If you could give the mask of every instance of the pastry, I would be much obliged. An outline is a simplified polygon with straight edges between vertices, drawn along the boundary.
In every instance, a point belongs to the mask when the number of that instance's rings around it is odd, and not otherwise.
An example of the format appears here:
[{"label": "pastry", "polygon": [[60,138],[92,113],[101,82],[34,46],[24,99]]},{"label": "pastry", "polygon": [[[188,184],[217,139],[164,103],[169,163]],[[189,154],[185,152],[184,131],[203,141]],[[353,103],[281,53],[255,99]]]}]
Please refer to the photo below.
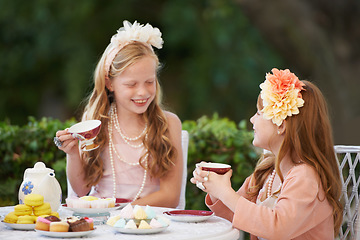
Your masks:
[{"label": "pastry", "polygon": [[51,222],[58,222],[62,220],[58,218],[58,217],[50,215],[50,216],[45,217],[45,219],[49,220]]},{"label": "pastry", "polygon": [[29,215],[25,215],[23,216],[19,216],[17,222],[15,223],[20,224],[34,224],[35,222],[33,217]]},{"label": "pastry", "polygon": [[69,232],[73,232],[88,231],[90,230],[90,226],[88,222],[83,218],[80,219],[73,222],[69,222],[68,220],[69,226]]},{"label": "pastry", "polygon": [[94,230],[94,224],[93,219],[88,217],[84,217],[84,218],[89,224],[90,230]]},{"label": "pastry", "polygon": [[[140,207],[138,208],[137,209],[134,215],[134,218],[138,220],[147,219],[147,215],[144,209]],[[135,212],[135,209],[134,210]]]},{"label": "pastry", "polygon": [[154,218],[150,221],[150,224],[151,228],[159,228],[163,227],[163,224],[162,224]]},{"label": "pastry", "polygon": [[18,219],[18,218],[17,214],[16,216],[14,212],[9,212],[11,213],[8,213],[5,217],[3,221],[7,223],[16,223]]},{"label": "pastry", "polygon": [[24,204],[19,204],[14,207],[14,211],[15,215],[19,216],[30,215],[31,215],[33,211],[32,207]]},{"label": "pastry", "polygon": [[43,204],[44,202],[44,197],[42,195],[38,194],[29,194],[24,197],[24,204],[31,206],[39,206]]},{"label": "pastry", "polygon": [[50,203],[44,202],[42,205],[34,206],[33,210],[35,215],[37,216],[46,215],[50,215],[52,211],[51,208]]},{"label": "pastry", "polygon": [[69,230],[69,224],[67,222],[61,221],[55,221],[57,222],[52,222],[51,221],[49,230],[52,232],[68,232]]},{"label": "pastry", "polygon": [[151,227],[145,220],[141,220],[139,225],[138,229],[151,229]]},{"label": "pastry", "polygon": [[49,231],[51,221],[48,220],[42,217],[38,217],[36,222],[35,229],[45,231]]}]

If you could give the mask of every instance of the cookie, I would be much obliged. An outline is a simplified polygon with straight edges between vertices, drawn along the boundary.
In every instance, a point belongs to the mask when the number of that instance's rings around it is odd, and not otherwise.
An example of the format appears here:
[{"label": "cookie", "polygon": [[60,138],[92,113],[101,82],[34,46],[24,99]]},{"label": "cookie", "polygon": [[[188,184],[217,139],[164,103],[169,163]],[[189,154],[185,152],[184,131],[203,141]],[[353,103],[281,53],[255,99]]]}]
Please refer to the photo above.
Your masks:
[{"label": "cookie", "polygon": [[9,212],[11,213],[8,213],[5,217],[3,221],[7,223],[16,223],[18,219],[18,218],[17,214],[16,216],[14,212]]},{"label": "cookie", "polygon": [[19,216],[30,215],[31,215],[33,211],[32,207],[24,204],[19,204],[14,207],[14,211],[15,215]]},{"label": "cookie", "polygon": [[44,202],[44,197],[42,195],[38,194],[29,194],[24,197],[24,204],[31,206],[39,206],[43,204]]},{"label": "cookie", "polygon": [[42,205],[34,207],[33,209],[34,215],[38,216],[45,215],[50,215],[52,211],[51,208],[50,203],[45,202],[45,203],[42,204]]}]

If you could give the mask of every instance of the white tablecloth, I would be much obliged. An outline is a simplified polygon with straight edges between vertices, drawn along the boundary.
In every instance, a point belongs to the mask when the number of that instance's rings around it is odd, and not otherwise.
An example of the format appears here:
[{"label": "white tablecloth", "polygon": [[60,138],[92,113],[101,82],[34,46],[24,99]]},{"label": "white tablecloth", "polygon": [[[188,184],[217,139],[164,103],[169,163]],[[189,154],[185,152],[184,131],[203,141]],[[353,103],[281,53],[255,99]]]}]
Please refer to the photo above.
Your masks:
[{"label": "white tablecloth", "polygon": [[[128,240],[137,239],[143,239],[172,240],[199,239],[220,240],[227,239],[232,240],[239,239],[240,235],[239,231],[233,228],[230,222],[222,218],[213,215],[212,217],[203,222],[193,223],[171,221],[170,226],[165,231],[154,234],[140,235],[124,234],[117,232],[111,227],[107,225],[95,225],[96,230],[91,234],[83,238],[93,239],[118,240],[124,239]],[[53,238],[43,236],[33,230],[29,231],[14,230],[7,227],[4,223],[0,223],[0,239],[14,240],[25,239],[55,239]],[[13,211],[13,207],[1,207],[0,211],[1,221],[7,213]],[[61,207],[59,210],[60,217],[72,216],[72,212]],[[171,210],[172,209],[160,208],[154,208],[156,213],[161,214],[165,211]],[[111,211],[111,216],[118,215],[120,210]]]}]

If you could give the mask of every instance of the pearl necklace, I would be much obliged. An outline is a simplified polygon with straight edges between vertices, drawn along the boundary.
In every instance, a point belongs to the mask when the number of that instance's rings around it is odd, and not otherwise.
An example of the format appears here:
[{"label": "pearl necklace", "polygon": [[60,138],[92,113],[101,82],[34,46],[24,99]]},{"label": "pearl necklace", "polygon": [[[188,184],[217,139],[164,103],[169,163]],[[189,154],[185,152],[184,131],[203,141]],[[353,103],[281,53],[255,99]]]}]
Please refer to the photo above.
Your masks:
[{"label": "pearl necklace", "polygon": [[268,181],[267,196],[267,198],[271,196],[271,191],[274,179],[276,174],[276,170],[274,169]]},{"label": "pearl necklace", "polygon": [[[125,142],[125,143],[134,148],[139,148],[143,146],[143,142],[137,145],[131,144],[130,141],[136,141],[138,140],[146,133],[147,129],[147,125],[146,123],[145,127],[140,135],[132,138],[125,135],[121,130],[119,123],[117,114],[116,107],[112,107],[113,112],[114,116],[114,126],[117,131]],[[146,140],[147,138],[147,133],[145,136]]]},{"label": "pearl necklace", "polygon": [[[116,152],[115,147],[113,143],[112,136],[112,124],[114,121],[114,113],[113,109],[116,107],[111,106],[110,113],[110,121],[108,125],[109,143],[109,152],[113,181],[113,197],[116,198],[116,176],[113,158],[112,151],[113,150],[116,154],[119,159],[120,160],[130,165],[139,165],[139,163],[129,163],[122,159],[120,155]],[[148,153],[147,153],[144,158],[143,160],[145,163],[144,175],[142,183],[140,188],[133,200],[134,201],[139,197],[143,190],[146,182],[147,172],[146,167],[147,169],[147,165]]]}]

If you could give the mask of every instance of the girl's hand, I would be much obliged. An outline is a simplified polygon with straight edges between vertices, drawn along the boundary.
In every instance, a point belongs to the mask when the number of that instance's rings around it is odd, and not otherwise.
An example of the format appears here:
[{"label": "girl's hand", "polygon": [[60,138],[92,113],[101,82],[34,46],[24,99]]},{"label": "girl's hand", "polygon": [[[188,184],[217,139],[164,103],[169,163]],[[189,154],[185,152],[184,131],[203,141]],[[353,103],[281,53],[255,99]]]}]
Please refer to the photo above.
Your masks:
[{"label": "girl's hand", "polygon": [[220,199],[223,194],[224,196],[225,191],[234,191],[231,187],[231,183],[230,179],[232,175],[232,170],[228,171],[225,175],[220,175],[216,173],[208,171],[204,171],[199,167],[197,167],[193,172],[193,176],[194,177],[189,180],[194,184],[195,184],[201,189],[209,194],[210,194],[212,199]]},{"label": "girl's hand", "polygon": [[78,139],[72,136],[72,134],[68,133],[68,129],[64,129],[66,130],[60,130],[56,132],[56,136],[57,140],[54,139],[54,143],[56,141],[61,144],[56,144],[60,150],[64,151],[66,153],[72,155],[70,154],[78,153]]}]

